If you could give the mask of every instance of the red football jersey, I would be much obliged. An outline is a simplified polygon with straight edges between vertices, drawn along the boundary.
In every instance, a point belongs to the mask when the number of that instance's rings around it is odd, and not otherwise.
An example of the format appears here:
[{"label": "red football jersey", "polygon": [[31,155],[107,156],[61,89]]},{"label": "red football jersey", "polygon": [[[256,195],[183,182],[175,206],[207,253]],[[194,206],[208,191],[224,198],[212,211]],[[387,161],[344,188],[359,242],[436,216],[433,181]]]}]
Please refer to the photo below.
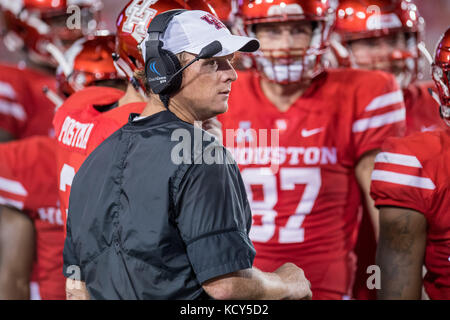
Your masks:
[{"label": "red football jersey", "polygon": [[450,131],[445,131],[418,133],[402,139],[389,139],[383,146],[382,152],[377,156],[372,176],[371,193],[377,206],[396,206],[415,210],[424,214],[427,221],[427,235],[425,259],[425,265],[427,269],[427,273],[424,279],[424,285],[427,293],[431,299],[450,299],[450,193],[448,185],[450,173]]},{"label": "red football jersey", "polygon": [[[428,88],[435,90],[434,82],[413,83],[403,90],[406,110],[406,136],[417,132],[421,132],[446,129],[445,123],[440,119],[439,112],[439,106],[429,93]],[[371,220],[364,214],[360,227],[360,231],[355,249],[358,259],[358,268],[355,280],[354,297],[357,299],[376,299],[376,290],[369,290],[366,284],[366,280],[371,275],[366,272],[368,267],[375,264],[376,248],[376,243]]]},{"label": "red football jersey", "polygon": [[147,103],[132,103],[103,112],[99,111],[95,106],[103,106],[115,103],[124,95],[124,92],[113,88],[89,87],[70,96],[57,111],[54,118],[55,135],[58,143],[57,167],[60,204],[64,222],[66,221],[69,201],[70,189],[74,176],[84,161],[92,151],[115,131],[127,123],[128,119],[130,113],[141,113]]},{"label": "red football jersey", "polygon": [[[286,262],[293,262],[301,267],[312,284],[313,295],[320,291],[335,292],[341,295],[349,295],[354,269],[354,257],[352,253],[356,237],[359,202],[353,195],[359,193],[354,174],[354,169],[361,156],[368,151],[379,148],[386,137],[403,134],[405,124],[405,110],[401,91],[391,75],[381,72],[342,69],[328,71],[315,79],[303,95],[285,112],[280,112],[266,97],[262,91],[257,73],[239,73],[239,79],[233,83],[229,103],[229,110],[218,118],[223,124],[224,145],[231,151],[240,167],[252,209],[253,221],[250,236],[256,248],[255,266],[265,271],[272,271]],[[277,131],[279,136],[279,147],[276,142]]]},{"label": "red football jersey", "polygon": [[39,293],[42,299],[65,299],[65,279],[62,275],[62,255],[64,243],[63,222],[58,203],[56,168],[56,141],[52,138],[40,136],[36,136],[16,141],[0,144],[0,203],[14,207],[26,213],[33,218],[36,230],[36,260],[34,274],[39,286]]},{"label": "red football jersey", "polygon": [[35,135],[46,135],[53,136],[53,131],[52,120],[54,113],[55,106],[45,95],[42,90],[45,86],[55,91],[56,89],[56,81],[54,76],[47,75],[40,72],[29,69],[18,69],[20,68],[4,65],[0,65],[0,128],[12,134],[15,139],[19,139]]},{"label": "red football jersey", "polygon": [[428,91],[429,88],[435,90],[434,82],[424,82],[422,83],[413,83],[405,89],[403,91],[406,109],[406,122],[407,128],[406,135],[418,132],[433,131],[437,129],[446,129],[445,123],[440,119],[439,112],[439,106],[435,100],[431,96]]}]

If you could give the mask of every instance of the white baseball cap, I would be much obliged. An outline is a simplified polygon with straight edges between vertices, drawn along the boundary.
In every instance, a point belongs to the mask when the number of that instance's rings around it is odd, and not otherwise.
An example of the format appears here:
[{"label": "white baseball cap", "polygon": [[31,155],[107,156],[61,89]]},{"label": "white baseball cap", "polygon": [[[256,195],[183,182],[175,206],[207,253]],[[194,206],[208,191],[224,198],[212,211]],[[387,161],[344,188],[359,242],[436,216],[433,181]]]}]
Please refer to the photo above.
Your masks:
[{"label": "white baseball cap", "polygon": [[[253,52],[259,49],[259,41],[254,38],[232,35],[226,26],[215,16],[207,12],[199,10],[188,10],[173,17],[169,23],[166,30],[160,39],[164,44],[162,48],[175,54],[186,52],[196,55],[198,55],[203,48],[212,42],[216,40],[220,42],[222,46],[222,50],[213,56],[216,57],[226,56],[238,51],[245,52]],[[144,60],[146,52],[145,43],[148,41],[149,35],[147,35],[140,45]]]}]

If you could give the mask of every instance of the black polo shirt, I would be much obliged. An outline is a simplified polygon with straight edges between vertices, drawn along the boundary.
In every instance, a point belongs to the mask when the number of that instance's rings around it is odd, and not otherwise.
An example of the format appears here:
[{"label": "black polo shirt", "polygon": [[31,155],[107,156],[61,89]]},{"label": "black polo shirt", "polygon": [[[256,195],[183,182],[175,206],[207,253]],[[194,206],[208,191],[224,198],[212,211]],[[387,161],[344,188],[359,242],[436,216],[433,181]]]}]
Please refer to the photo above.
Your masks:
[{"label": "black polo shirt", "polygon": [[76,278],[74,271],[79,267],[81,280],[85,281],[92,299],[194,299],[207,297],[201,284],[209,279],[239,270],[252,267],[255,251],[248,235],[251,224],[251,214],[244,186],[237,165],[223,146],[217,142],[206,132],[182,121],[169,111],[164,111],[138,121],[131,120],[138,115],[131,115],[129,123],[117,131],[100,145],[86,160],[75,177],[71,190],[64,255],[64,273],[66,277]]}]

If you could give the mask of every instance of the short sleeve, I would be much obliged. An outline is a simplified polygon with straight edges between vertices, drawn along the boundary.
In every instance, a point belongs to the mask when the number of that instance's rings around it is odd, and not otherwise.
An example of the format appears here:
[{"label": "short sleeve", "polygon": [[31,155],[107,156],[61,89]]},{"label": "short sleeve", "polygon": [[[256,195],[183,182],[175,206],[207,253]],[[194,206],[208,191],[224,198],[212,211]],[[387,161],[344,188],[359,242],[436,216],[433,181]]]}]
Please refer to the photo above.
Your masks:
[{"label": "short sleeve", "polygon": [[[0,144],[0,196],[9,204],[20,210],[37,211],[41,208],[51,207],[56,208],[58,200],[58,192],[56,165],[56,140],[45,136],[35,136],[11,142]],[[63,225],[59,216],[55,218],[57,223]]]},{"label": "short sleeve", "polygon": [[27,118],[27,113],[25,107],[26,101],[22,101],[19,99],[25,100],[29,95],[29,91],[23,86],[19,88],[14,87],[12,83],[5,82],[0,80],[0,129],[8,132],[16,137],[20,137],[21,133],[26,124]]},{"label": "short sleeve", "polygon": [[11,162],[7,160],[14,156],[14,150],[15,149],[8,147],[12,145],[10,143],[0,144],[0,204],[12,207],[19,210],[23,210],[29,193],[20,178],[14,174],[14,169],[11,165]]},{"label": "short sleeve", "polygon": [[415,154],[406,146],[403,139],[388,139],[382,148],[382,151],[376,156],[374,169],[372,174],[371,191],[371,196],[374,200],[377,207],[384,206],[396,206],[411,209],[426,214],[429,210],[429,199],[431,198],[436,187],[434,182],[424,169],[423,164]]},{"label": "short sleeve", "polygon": [[371,72],[362,79],[362,81],[355,94],[356,111],[355,118],[352,125],[352,130],[354,142],[356,160],[359,160],[364,153],[375,149],[379,149],[386,138],[393,136],[403,136],[406,128],[406,112],[403,98],[403,94],[392,75],[382,72]]},{"label": "short sleeve", "polygon": [[179,185],[175,196],[176,212],[176,222],[182,238],[186,245],[189,260],[200,283],[221,275],[252,267],[255,254],[255,250],[248,235],[251,224],[251,214],[243,183],[237,166],[233,160],[233,164],[194,164],[188,169]]}]

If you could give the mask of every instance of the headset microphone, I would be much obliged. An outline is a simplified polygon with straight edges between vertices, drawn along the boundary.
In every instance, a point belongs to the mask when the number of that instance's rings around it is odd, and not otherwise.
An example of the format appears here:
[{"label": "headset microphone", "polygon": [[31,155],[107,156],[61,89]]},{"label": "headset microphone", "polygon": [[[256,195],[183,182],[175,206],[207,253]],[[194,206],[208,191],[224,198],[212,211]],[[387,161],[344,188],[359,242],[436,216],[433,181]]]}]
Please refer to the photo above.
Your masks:
[{"label": "headset microphone", "polygon": [[203,48],[197,56],[196,58],[191,61],[185,66],[172,75],[168,81],[168,84],[180,73],[183,71],[195,62],[201,59],[207,59],[212,57],[218,53],[222,50],[222,46],[220,42],[216,40],[215,40]]}]

